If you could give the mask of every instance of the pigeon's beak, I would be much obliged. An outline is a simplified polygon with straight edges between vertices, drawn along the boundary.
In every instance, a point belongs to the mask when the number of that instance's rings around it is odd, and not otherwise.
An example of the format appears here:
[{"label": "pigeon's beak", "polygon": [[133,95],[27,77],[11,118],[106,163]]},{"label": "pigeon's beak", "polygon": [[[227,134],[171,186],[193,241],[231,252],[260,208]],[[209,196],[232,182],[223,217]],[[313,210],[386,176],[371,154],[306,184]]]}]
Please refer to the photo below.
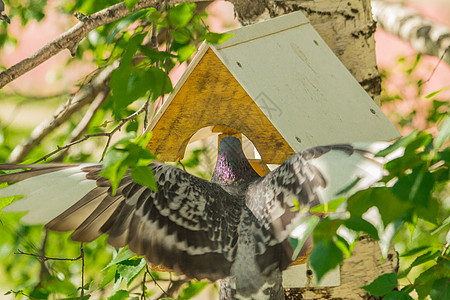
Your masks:
[{"label": "pigeon's beak", "polygon": [[10,23],[10,19],[9,18],[3,10],[0,14],[0,19],[6,21],[8,23]]}]

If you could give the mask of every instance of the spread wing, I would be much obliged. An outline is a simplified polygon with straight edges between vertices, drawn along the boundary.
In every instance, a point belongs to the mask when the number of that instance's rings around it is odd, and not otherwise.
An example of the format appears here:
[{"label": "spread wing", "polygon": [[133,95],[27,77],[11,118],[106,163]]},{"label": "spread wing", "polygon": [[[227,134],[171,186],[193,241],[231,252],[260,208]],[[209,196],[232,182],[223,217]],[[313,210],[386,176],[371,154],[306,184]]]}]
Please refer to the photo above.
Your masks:
[{"label": "spread wing", "polygon": [[26,166],[0,165],[0,170],[26,168],[30,170],[10,174],[0,175],[0,182],[19,182],[0,190],[0,197],[15,195],[24,195],[24,197],[8,206],[2,211],[29,211],[22,220],[28,223],[46,223],[46,228],[58,231],[73,231],[71,238],[76,241],[89,242],[105,233],[109,235],[108,242],[115,247],[122,247],[128,245],[133,252],[145,256],[147,260],[156,265],[160,264],[193,278],[206,278],[213,280],[229,276],[231,264],[234,258],[237,239],[237,228],[242,211],[242,207],[234,196],[229,194],[218,185],[196,177],[174,167],[158,163],[150,163],[158,186],[157,192],[134,182],[128,173],[120,183],[116,194],[112,196],[110,182],[99,175],[102,165],[38,165]]},{"label": "spread wing", "polygon": [[[383,158],[375,158],[374,154],[389,145],[386,143],[366,144],[321,146],[308,149],[294,155],[276,169],[250,186],[246,196],[246,203],[248,207],[263,225],[271,231],[279,241],[285,240],[296,224],[303,218],[309,214],[300,214],[295,208],[294,202],[297,201],[301,208],[310,208],[319,204],[352,194],[359,190],[366,189],[382,178],[384,171],[384,163]],[[340,193],[345,189],[346,193]]]}]

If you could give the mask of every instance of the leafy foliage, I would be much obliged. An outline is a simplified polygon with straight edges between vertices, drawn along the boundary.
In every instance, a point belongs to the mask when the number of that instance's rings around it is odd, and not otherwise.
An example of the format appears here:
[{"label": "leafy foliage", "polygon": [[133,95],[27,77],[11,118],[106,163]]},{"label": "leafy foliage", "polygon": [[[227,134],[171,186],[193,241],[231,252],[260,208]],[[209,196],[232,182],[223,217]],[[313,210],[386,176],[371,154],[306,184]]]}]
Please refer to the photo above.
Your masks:
[{"label": "leafy foliage", "polygon": [[[389,173],[382,181],[386,186],[373,187],[355,194],[347,200],[347,214],[339,214],[342,218],[327,216],[314,229],[315,246],[310,257],[311,266],[319,279],[339,264],[343,259],[343,254],[349,256],[360,233],[366,234],[378,241],[385,258],[394,240],[396,250],[400,252],[402,270],[397,274],[384,274],[364,288],[374,296],[386,296],[393,299],[408,298],[408,294],[415,290],[421,299],[433,292],[433,287],[437,288],[441,287],[443,292],[450,274],[449,263],[449,208],[440,198],[448,187],[449,175],[449,149],[443,147],[443,141],[448,141],[448,116],[442,123],[438,136],[434,138],[428,133],[414,131],[378,154],[383,156],[389,154],[400,146],[405,147],[404,154],[385,165]],[[371,208],[376,208],[380,217],[376,223],[372,220],[365,220],[365,216]],[[408,279],[411,283],[405,286],[406,292],[393,291],[398,285],[397,279]],[[325,212],[322,205],[311,210]],[[342,235],[342,229],[353,234]],[[349,240],[349,236],[354,238]]]},{"label": "leafy foliage", "polygon": [[[446,117],[449,102],[439,99],[440,90],[424,95],[423,88],[424,79],[414,79],[409,75],[406,86],[414,88],[418,101],[430,102],[425,120],[426,128],[440,124],[439,134],[433,135],[425,131],[414,131],[377,155],[384,156],[401,147],[405,148],[404,155],[390,162],[386,167],[389,174],[382,180],[381,185],[358,193],[347,199],[341,198],[310,210],[324,216],[322,221],[316,216],[306,219],[301,225],[307,233],[312,232],[315,245],[310,257],[311,266],[319,279],[350,255],[361,233],[377,240],[385,257],[393,244],[400,255],[400,269],[398,273],[384,274],[363,288],[374,296],[382,296],[386,299],[410,299],[414,292],[421,299],[450,299],[449,277],[450,207],[443,201],[448,195],[450,118]],[[109,80],[110,94],[106,103],[97,110],[86,129],[85,134],[102,134],[118,128],[127,117],[137,114],[124,126],[124,136],[112,146],[104,158],[103,175],[110,179],[115,189],[128,169],[135,181],[156,190],[154,177],[147,165],[155,158],[145,147],[150,134],[137,136],[136,132],[143,132],[144,122],[137,109],[171,92],[172,86],[168,73],[178,64],[188,61],[202,40],[212,43],[223,43],[231,35],[212,33],[203,23],[204,13],[197,11],[194,3],[184,3],[174,7],[154,8],[131,12],[137,0],[126,0],[130,13],[127,17],[96,29],[79,45],[75,61],[90,59],[102,70],[110,65],[117,65]],[[45,256],[75,258],[80,255],[80,245],[70,241],[67,234],[49,233],[46,244],[42,240],[42,226],[23,226],[18,222],[19,216],[1,214],[2,236],[0,240],[1,281],[14,289],[6,293],[17,297],[81,299],[82,291],[86,300],[90,297],[116,299],[156,297],[192,299],[207,286],[206,282],[188,281],[160,272],[148,270],[144,260],[126,249],[114,250],[106,245],[104,236],[84,246],[85,260],[84,286],[80,283],[81,265],[78,260],[73,262],[49,260],[44,262],[32,256],[14,254],[18,248],[27,253],[39,255],[44,243],[46,247]],[[6,1],[11,18],[20,19],[23,25],[32,20],[40,21],[45,17],[47,1]],[[85,110],[73,116],[61,130],[48,138],[52,141],[39,144],[28,155],[26,160],[33,161],[50,152],[46,145],[64,144],[83,117]],[[90,14],[120,2],[119,0],[65,0],[58,3],[61,12],[67,14],[75,12]],[[0,162],[6,160],[21,137],[29,135],[29,131],[1,125],[0,130]],[[65,162],[93,160],[92,151],[81,148],[71,151],[63,158]],[[391,116],[400,126],[410,128],[420,115],[414,110],[408,114]],[[405,74],[412,75],[421,59],[420,55],[411,62],[399,60]],[[204,150],[196,150],[183,164],[190,169],[199,164]],[[386,105],[403,100],[404,95],[396,92],[384,94],[383,101]],[[167,283],[165,289],[172,287],[175,282],[182,282],[180,291],[166,295],[155,282]],[[3,22],[0,26],[0,46],[14,42],[14,36],[6,33]],[[376,209],[380,217],[377,222],[366,220],[365,214]],[[298,253],[305,240],[298,238],[290,241]],[[53,106],[69,95],[47,102]],[[98,140],[90,140],[96,148],[104,147]],[[0,204],[2,208],[11,199],[1,199]]]}]

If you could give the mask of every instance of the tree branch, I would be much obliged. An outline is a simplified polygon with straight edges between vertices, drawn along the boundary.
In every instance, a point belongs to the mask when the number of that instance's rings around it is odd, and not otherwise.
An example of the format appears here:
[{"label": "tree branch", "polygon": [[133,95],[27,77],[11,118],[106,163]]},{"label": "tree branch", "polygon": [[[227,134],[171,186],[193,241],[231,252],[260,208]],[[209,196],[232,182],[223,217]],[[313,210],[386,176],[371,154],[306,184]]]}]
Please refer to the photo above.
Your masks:
[{"label": "tree branch", "polygon": [[145,112],[148,104],[146,101],[136,112],[123,119],[118,120],[119,124],[115,128],[109,132],[100,133],[85,135],[84,137],[63,146],[57,146],[57,149],[44,156],[33,163],[34,164],[42,161],[46,161],[50,157],[77,144],[81,143],[93,137],[107,137],[107,141],[102,154],[101,161],[103,159],[110,144],[112,138],[114,134],[122,128],[124,124],[133,119],[142,113]]},{"label": "tree branch", "polygon": [[[77,14],[79,22],[70,29],[53,40],[35,53],[15,65],[0,73],[0,89],[12,81],[16,79],[52,57],[64,49],[68,49],[73,57],[75,55],[78,45],[82,39],[86,37],[89,32],[101,26],[112,22],[131,14],[124,2],[122,2],[102,10],[89,16]],[[157,5],[160,2],[157,0],[141,0],[135,6],[132,12]],[[184,0],[172,0],[167,2],[168,5],[171,5],[190,1]]]},{"label": "tree branch", "polygon": [[93,102],[99,92],[103,90],[113,71],[118,67],[118,63],[108,66],[97,74],[91,81],[89,85],[78,94],[67,101],[65,104],[58,108],[57,113],[49,119],[44,121],[33,130],[28,140],[14,148],[8,160],[13,163],[17,163],[23,160],[33,148],[37,145],[51,132],[71,117],[75,113],[79,111],[83,106]]},{"label": "tree branch", "polygon": [[[104,90],[99,92],[94,100],[90,105],[83,117],[81,121],[79,122],[77,126],[72,132],[70,136],[67,140],[71,143],[79,139],[87,129],[91,120],[92,120],[96,112],[98,111],[108,98],[109,94],[109,89],[106,85]],[[69,148],[67,148],[53,161],[58,161],[62,160],[67,153]]]},{"label": "tree branch", "polygon": [[41,255],[23,252],[19,248],[15,254],[18,254],[36,257],[37,258],[42,261],[46,261],[50,260],[57,261],[76,261],[82,259],[83,255],[83,253],[79,256],[75,258],[61,258],[49,257]]},{"label": "tree branch", "polygon": [[418,14],[417,12],[400,4],[376,0],[372,0],[373,14],[380,27],[388,32],[397,36],[411,44],[415,50],[424,54],[440,57],[442,57],[445,62],[450,65],[450,28],[444,25],[435,22]]}]

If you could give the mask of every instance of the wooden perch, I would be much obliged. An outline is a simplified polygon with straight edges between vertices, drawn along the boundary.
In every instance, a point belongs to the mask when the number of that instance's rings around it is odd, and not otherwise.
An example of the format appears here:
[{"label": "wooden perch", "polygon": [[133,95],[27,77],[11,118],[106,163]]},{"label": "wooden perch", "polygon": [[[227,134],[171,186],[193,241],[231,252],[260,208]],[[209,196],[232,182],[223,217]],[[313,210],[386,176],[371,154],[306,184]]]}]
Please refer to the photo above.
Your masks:
[{"label": "wooden perch", "polygon": [[388,32],[397,36],[409,43],[417,51],[427,55],[437,56],[450,65],[450,27],[435,22],[418,14],[417,12],[401,4],[386,2],[377,0],[373,0],[372,3],[374,17],[377,21],[379,26]]}]

